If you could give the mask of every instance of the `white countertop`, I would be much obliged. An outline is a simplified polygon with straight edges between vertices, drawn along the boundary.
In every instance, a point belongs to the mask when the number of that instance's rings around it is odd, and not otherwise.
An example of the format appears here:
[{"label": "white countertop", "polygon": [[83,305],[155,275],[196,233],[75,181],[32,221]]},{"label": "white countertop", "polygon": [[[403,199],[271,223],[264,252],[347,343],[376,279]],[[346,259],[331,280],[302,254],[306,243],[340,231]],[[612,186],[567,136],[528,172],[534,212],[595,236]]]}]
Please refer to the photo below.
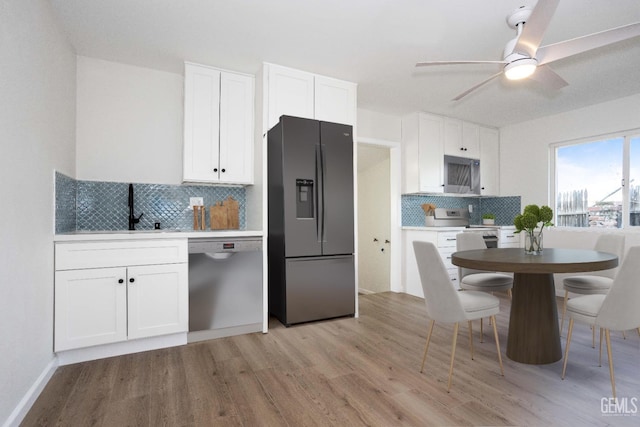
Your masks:
[{"label": "white countertop", "polygon": [[188,238],[224,238],[247,237],[262,237],[264,233],[262,231],[250,230],[231,230],[213,231],[207,230],[199,231],[187,230],[189,231],[169,230],[138,230],[130,231],[126,230],[88,231],[83,230],[66,233],[54,234],[54,241],[58,242],[69,241],[85,241],[108,240],[138,240],[161,239]]},{"label": "white countertop", "polygon": [[403,230],[424,231],[472,231],[495,230],[515,230],[515,226],[475,226],[475,225],[470,228],[460,226],[456,227],[437,227],[415,226],[403,226],[402,228]]}]

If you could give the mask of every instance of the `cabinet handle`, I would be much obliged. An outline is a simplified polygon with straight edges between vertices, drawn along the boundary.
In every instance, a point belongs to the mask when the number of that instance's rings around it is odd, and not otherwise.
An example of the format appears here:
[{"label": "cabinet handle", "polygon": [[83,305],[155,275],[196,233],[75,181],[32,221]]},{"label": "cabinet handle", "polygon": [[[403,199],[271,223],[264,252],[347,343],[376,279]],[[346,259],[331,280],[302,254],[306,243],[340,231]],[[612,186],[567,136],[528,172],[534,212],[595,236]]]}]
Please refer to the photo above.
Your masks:
[{"label": "cabinet handle", "polygon": [[448,238],[445,240],[450,241],[456,241],[456,238]]},{"label": "cabinet handle", "polygon": [[226,170],[227,169],[223,168],[221,170],[222,173],[226,172]]},{"label": "cabinet handle", "polygon": [[464,148],[462,147],[460,147],[460,151],[464,151]]},{"label": "cabinet handle", "polygon": [[122,278],[118,280],[119,285],[120,284],[124,283],[124,278],[123,280]]},{"label": "cabinet handle", "polygon": [[485,187],[481,187],[481,190],[485,190]]},{"label": "cabinet handle", "polygon": [[218,172],[218,168],[214,168],[213,170],[214,172]]},{"label": "cabinet handle", "polygon": [[134,278],[130,278],[129,281],[130,283],[134,283],[135,281],[135,279]]}]

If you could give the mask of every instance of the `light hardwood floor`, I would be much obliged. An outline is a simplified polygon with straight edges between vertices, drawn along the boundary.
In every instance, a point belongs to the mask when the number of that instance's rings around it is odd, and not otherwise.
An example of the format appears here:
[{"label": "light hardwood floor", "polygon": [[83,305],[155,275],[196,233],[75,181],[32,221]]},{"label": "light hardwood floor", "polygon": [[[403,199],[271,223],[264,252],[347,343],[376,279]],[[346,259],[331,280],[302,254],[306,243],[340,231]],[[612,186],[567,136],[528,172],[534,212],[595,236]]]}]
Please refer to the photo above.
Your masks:
[{"label": "light hardwood floor", "polygon": [[[591,348],[591,333],[587,326],[575,324],[566,380],[560,380],[562,362],[537,366],[518,364],[504,356],[510,300],[502,296],[498,325],[506,376],[500,376],[494,341],[489,327],[485,328],[484,344],[479,342],[479,325],[474,325],[475,360],[470,360],[466,325],[461,325],[451,394],[446,392],[446,386],[453,326],[436,324],[424,374],[418,372],[428,326],[423,300],[403,294],[381,293],[360,296],[360,317],[318,322],[286,328],[273,320],[268,334],[251,334],[66,366],[59,368],[25,419],[22,425],[107,426],[212,425],[275,426],[332,425],[342,426],[449,425],[640,425],[640,414],[624,417],[602,416],[601,398],[609,396],[611,392],[605,351],[602,367],[598,367],[598,351]],[[619,332],[612,335],[618,397],[640,398],[640,337],[631,331],[624,340]]]}]

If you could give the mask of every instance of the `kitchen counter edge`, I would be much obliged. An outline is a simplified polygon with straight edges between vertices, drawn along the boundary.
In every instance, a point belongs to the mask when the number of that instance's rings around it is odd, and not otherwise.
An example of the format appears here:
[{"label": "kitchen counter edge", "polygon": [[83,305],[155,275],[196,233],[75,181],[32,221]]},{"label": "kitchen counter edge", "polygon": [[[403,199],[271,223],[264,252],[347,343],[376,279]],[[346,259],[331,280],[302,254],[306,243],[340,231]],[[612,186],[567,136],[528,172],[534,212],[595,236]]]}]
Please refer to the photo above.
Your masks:
[{"label": "kitchen counter edge", "polygon": [[54,236],[54,242],[85,241],[114,240],[141,240],[164,239],[173,239],[186,238],[190,239],[197,238],[225,238],[248,237],[263,237],[264,231],[248,230],[201,231],[163,231],[143,230],[130,232],[125,230],[121,232],[117,231],[102,232],[98,231],[93,232],[87,231],[80,231],[56,234]]}]

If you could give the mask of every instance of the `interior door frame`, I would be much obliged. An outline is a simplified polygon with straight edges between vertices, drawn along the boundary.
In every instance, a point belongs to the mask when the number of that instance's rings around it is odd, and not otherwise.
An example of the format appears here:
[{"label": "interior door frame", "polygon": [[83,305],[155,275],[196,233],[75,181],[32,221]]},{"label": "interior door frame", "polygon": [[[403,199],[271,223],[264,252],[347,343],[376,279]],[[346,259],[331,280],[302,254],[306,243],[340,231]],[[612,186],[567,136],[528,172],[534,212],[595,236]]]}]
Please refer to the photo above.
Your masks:
[{"label": "interior door frame", "polygon": [[390,213],[390,238],[391,242],[390,269],[390,291],[395,292],[403,292],[401,278],[401,258],[402,254],[401,229],[401,181],[400,177],[401,163],[401,146],[400,142],[374,138],[358,137],[356,147],[361,144],[379,147],[389,148],[390,160],[390,201],[389,205]]}]

